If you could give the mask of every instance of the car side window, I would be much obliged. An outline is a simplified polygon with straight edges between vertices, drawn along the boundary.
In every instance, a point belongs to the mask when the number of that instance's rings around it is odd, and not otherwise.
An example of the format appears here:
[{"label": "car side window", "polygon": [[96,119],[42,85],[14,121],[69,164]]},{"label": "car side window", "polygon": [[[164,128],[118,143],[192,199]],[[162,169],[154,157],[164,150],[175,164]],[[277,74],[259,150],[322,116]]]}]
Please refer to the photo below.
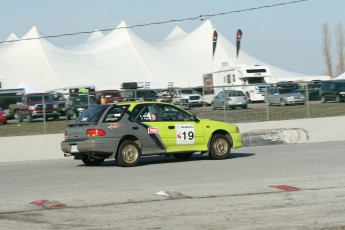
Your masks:
[{"label": "car side window", "polygon": [[120,120],[125,113],[127,109],[127,107],[125,106],[116,106],[112,108],[108,111],[108,112],[104,119],[104,122],[116,122]]},{"label": "car side window", "polygon": [[132,113],[131,120],[139,122],[142,121],[158,121],[158,116],[156,108],[154,105],[146,104],[140,104],[142,105],[138,105],[133,109]]},{"label": "car side window", "polygon": [[192,116],[188,113],[182,110],[177,107],[165,104],[157,104],[157,110],[160,122],[161,121],[190,121],[192,120]]}]

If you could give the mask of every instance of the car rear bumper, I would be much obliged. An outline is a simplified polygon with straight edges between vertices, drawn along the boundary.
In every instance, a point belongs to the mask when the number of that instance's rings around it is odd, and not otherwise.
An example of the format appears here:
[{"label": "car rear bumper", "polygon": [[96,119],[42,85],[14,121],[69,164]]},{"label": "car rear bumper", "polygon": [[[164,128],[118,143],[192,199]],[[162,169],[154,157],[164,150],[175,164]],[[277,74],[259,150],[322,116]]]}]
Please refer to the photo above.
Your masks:
[{"label": "car rear bumper", "polygon": [[108,138],[94,138],[92,139],[79,140],[75,141],[71,140],[66,140],[61,142],[61,150],[65,153],[67,153],[73,156],[85,154],[90,153],[109,155],[115,152],[116,151],[116,147],[119,140],[120,139],[114,138],[113,138],[110,142]]},{"label": "car rear bumper", "polygon": [[305,100],[286,100],[286,104],[304,104],[305,102]]}]

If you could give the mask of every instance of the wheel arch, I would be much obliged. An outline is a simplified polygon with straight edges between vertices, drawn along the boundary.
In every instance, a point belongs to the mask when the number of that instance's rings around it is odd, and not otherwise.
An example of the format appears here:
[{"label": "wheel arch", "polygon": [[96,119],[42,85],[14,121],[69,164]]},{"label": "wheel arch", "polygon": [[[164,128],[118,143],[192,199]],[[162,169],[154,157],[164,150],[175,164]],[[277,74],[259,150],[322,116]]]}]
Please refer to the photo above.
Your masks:
[{"label": "wheel arch", "polygon": [[228,138],[229,142],[230,140],[231,148],[233,148],[233,141],[232,137],[230,133],[224,130],[217,130],[215,131],[214,131],[210,137],[210,139],[208,141],[208,146],[209,146],[213,137],[217,134],[221,134]]},{"label": "wheel arch", "polygon": [[142,149],[142,144],[140,140],[140,139],[133,135],[125,135],[127,136],[123,136],[119,142],[117,144],[115,151],[111,157],[115,158],[117,161],[117,157],[118,151],[120,146],[124,141],[129,140],[133,141],[137,143],[140,149]]}]

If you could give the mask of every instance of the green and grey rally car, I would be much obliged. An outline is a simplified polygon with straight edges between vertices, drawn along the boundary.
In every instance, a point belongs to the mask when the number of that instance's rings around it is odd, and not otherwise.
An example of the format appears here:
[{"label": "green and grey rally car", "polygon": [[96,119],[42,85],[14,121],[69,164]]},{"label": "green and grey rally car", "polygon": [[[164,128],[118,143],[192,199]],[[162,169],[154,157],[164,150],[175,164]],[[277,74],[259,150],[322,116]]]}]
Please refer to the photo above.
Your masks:
[{"label": "green and grey rally car", "polygon": [[114,104],[98,105],[86,110],[75,120],[73,124],[69,124],[65,131],[65,140],[61,142],[61,148],[65,156],[74,156],[82,159],[85,165],[92,166],[100,165],[106,159],[116,159],[119,166],[129,167],[137,165],[142,156],[155,155],[171,155],[179,159],[183,159],[191,157],[195,153],[208,154],[211,159],[223,159],[228,157],[232,148],[238,148],[242,147],[242,137],[237,126],[233,124],[205,119],[200,119],[191,113],[180,108],[172,104],[159,102],[126,102]]}]

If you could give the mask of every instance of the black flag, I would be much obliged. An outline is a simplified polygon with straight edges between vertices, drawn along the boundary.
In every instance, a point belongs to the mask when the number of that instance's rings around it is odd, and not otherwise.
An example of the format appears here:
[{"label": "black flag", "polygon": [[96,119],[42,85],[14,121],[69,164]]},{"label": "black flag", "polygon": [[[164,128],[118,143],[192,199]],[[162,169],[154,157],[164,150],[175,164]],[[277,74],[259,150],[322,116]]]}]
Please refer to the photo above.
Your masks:
[{"label": "black flag", "polygon": [[239,53],[240,47],[240,43],[242,36],[242,31],[239,29],[238,29],[236,34],[236,38],[237,44],[236,42],[237,46],[237,56],[236,56],[237,58]]},{"label": "black flag", "polygon": [[217,38],[218,36],[217,31],[214,31],[213,34],[213,58],[215,53],[217,42]]}]

